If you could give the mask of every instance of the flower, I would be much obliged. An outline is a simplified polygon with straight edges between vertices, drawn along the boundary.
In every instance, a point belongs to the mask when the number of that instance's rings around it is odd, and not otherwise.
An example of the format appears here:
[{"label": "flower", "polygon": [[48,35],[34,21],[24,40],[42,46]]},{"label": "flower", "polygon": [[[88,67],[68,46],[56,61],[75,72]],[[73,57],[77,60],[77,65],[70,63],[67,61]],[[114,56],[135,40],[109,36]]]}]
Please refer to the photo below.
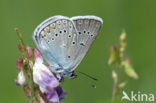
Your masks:
[{"label": "flower", "polygon": [[138,75],[135,71],[131,64],[130,59],[128,58],[122,62],[122,64],[123,68],[124,66],[125,72],[128,76],[132,78],[137,79],[139,78]]},{"label": "flower", "polygon": [[18,58],[16,64],[17,68],[19,72],[18,71],[18,76],[16,81],[16,85],[20,86],[24,84],[25,82],[25,76],[23,70],[23,66],[22,59],[20,58]]},{"label": "flower", "polygon": [[35,59],[35,63],[33,67],[33,79],[36,84],[38,84],[42,93],[46,93],[47,97],[48,100],[55,103],[59,103],[59,100],[63,99],[66,94],[63,89],[59,86],[59,82],[52,72],[50,71],[48,67],[44,64],[43,59],[38,49],[35,49],[34,52]]},{"label": "flower", "polygon": [[59,85],[57,88],[56,86],[56,91],[58,95],[60,100],[64,99],[65,95],[66,97],[66,93],[63,89],[63,87],[62,89]]},{"label": "flower", "polygon": [[31,93],[29,85],[24,85],[23,89],[26,96],[30,98],[31,94]]},{"label": "flower", "polygon": [[24,84],[26,79],[25,78],[23,70],[21,70],[18,74],[18,76],[16,81],[16,85],[20,86]]},{"label": "flower", "polygon": [[18,58],[16,62],[16,66],[19,72],[21,71],[22,67],[22,59],[20,58]]}]

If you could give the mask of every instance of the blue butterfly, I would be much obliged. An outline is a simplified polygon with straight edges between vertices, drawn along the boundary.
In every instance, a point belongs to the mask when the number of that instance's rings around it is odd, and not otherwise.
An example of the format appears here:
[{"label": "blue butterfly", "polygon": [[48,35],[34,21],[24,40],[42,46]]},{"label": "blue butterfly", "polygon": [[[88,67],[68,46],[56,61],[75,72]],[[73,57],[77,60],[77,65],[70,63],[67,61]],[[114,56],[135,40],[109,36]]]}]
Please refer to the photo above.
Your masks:
[{"label": "blue butterfly", "polygon": [[103,21],[101,18],[94,16],[78,16],[70,18],[64,16],[58,15],[59,16],[55,16],[51,17],[44,21],[38,26],[37,27],[34,32],[33,38],[38,48],[49,65],[51,69],[54,73],[58,74],[61,76],[66,76],[70,78],[75,78],[76,76],[75,72],[74,71],[75,69],[80,63],[85,56],[91,46],[99,33],[103,23]]}]

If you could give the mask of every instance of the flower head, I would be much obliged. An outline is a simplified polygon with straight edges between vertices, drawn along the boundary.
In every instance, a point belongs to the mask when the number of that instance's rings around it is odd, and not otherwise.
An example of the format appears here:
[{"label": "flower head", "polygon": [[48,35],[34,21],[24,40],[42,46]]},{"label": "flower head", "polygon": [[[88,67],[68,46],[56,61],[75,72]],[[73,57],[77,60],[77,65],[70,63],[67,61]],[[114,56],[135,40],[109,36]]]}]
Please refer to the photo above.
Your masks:
[{"label": "flower head", "polygon": [[35,49],[34,52],[35,59],[35,63],[33,67],[33,79],[36,84],[38,84],[42,93],[46,93],[47,94],[47,98],[48,100],[53,102],[55,103],[59,103],[59,100],[63,98],[64,98],[65,94],[65,93],[61,87],[59,85],[59,81],[57,79],[47,66],[44,64],[43,59],[38,49]]},{"label": "flower head", "polygon": [[49,67],[45,65],[41,54],[39,50],[37,49],[33,49],[24,43],[22,37],[21,33],[19,32],[17,28],[15,29],[19,38],[20,43],[18,46],[19,51],[23,54],[23,58],[18,58],[16,64],[18,71],[18,76],[16,82],[17,85],[23,87],[24,92],[29,99],[34,103],[47,103],[51,102],[55,103],[59,103],[61,99],[63,99],[66,95],[65,91],[59,86],[59,82],[61,82],[65,79],[59,75],[54,74],[52,71],[50,71]]}]

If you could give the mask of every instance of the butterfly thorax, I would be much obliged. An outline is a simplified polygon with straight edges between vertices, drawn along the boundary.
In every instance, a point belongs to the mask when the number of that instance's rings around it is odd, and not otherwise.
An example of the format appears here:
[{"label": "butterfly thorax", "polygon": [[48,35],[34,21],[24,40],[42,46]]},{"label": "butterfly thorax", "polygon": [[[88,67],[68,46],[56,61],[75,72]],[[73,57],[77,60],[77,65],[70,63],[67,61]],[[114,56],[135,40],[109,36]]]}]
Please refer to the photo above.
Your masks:
[{"label": "butterfly thorax", "polygon": [[[63,75],[63,77],[67,77],[71,79],[73,79],[77,77],[76,73],[73,71],[68,71],[68,68],[67,70],[59,68],[60,69],[56,69],[55,72],[57,74],[62,77]],[[60,72],[60,70],[61,70],[61,71]],[[62,72],[62,70],[63,70],[63,71]]]}]

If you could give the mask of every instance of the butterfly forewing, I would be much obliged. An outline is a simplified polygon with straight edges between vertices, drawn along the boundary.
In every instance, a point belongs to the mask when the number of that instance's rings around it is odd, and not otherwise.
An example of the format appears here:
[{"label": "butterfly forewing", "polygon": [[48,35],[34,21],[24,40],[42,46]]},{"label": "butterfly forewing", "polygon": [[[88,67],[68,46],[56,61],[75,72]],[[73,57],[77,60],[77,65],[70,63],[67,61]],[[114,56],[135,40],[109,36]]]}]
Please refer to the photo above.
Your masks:
[{"label": "butterfly forewing", "polygon": [[53,18],[50,20],[54,20],[51,22],[52,21],[47,22],[43,22],[43,25],[40,25],[40,28],[35,31],[34,35],[38,35],[39,36],[34,36],[34,38],[36,41],[36,43],[42,54],[50,66],[54,66],[57,68],[67,68],[70,63],[72,64],[73,60],[76,55],[76,51],[77,45],[76,46],[77,38],[77,33],[73,23],[69,18],[61,16],[56,17],[55,15],[55,21]]}]

